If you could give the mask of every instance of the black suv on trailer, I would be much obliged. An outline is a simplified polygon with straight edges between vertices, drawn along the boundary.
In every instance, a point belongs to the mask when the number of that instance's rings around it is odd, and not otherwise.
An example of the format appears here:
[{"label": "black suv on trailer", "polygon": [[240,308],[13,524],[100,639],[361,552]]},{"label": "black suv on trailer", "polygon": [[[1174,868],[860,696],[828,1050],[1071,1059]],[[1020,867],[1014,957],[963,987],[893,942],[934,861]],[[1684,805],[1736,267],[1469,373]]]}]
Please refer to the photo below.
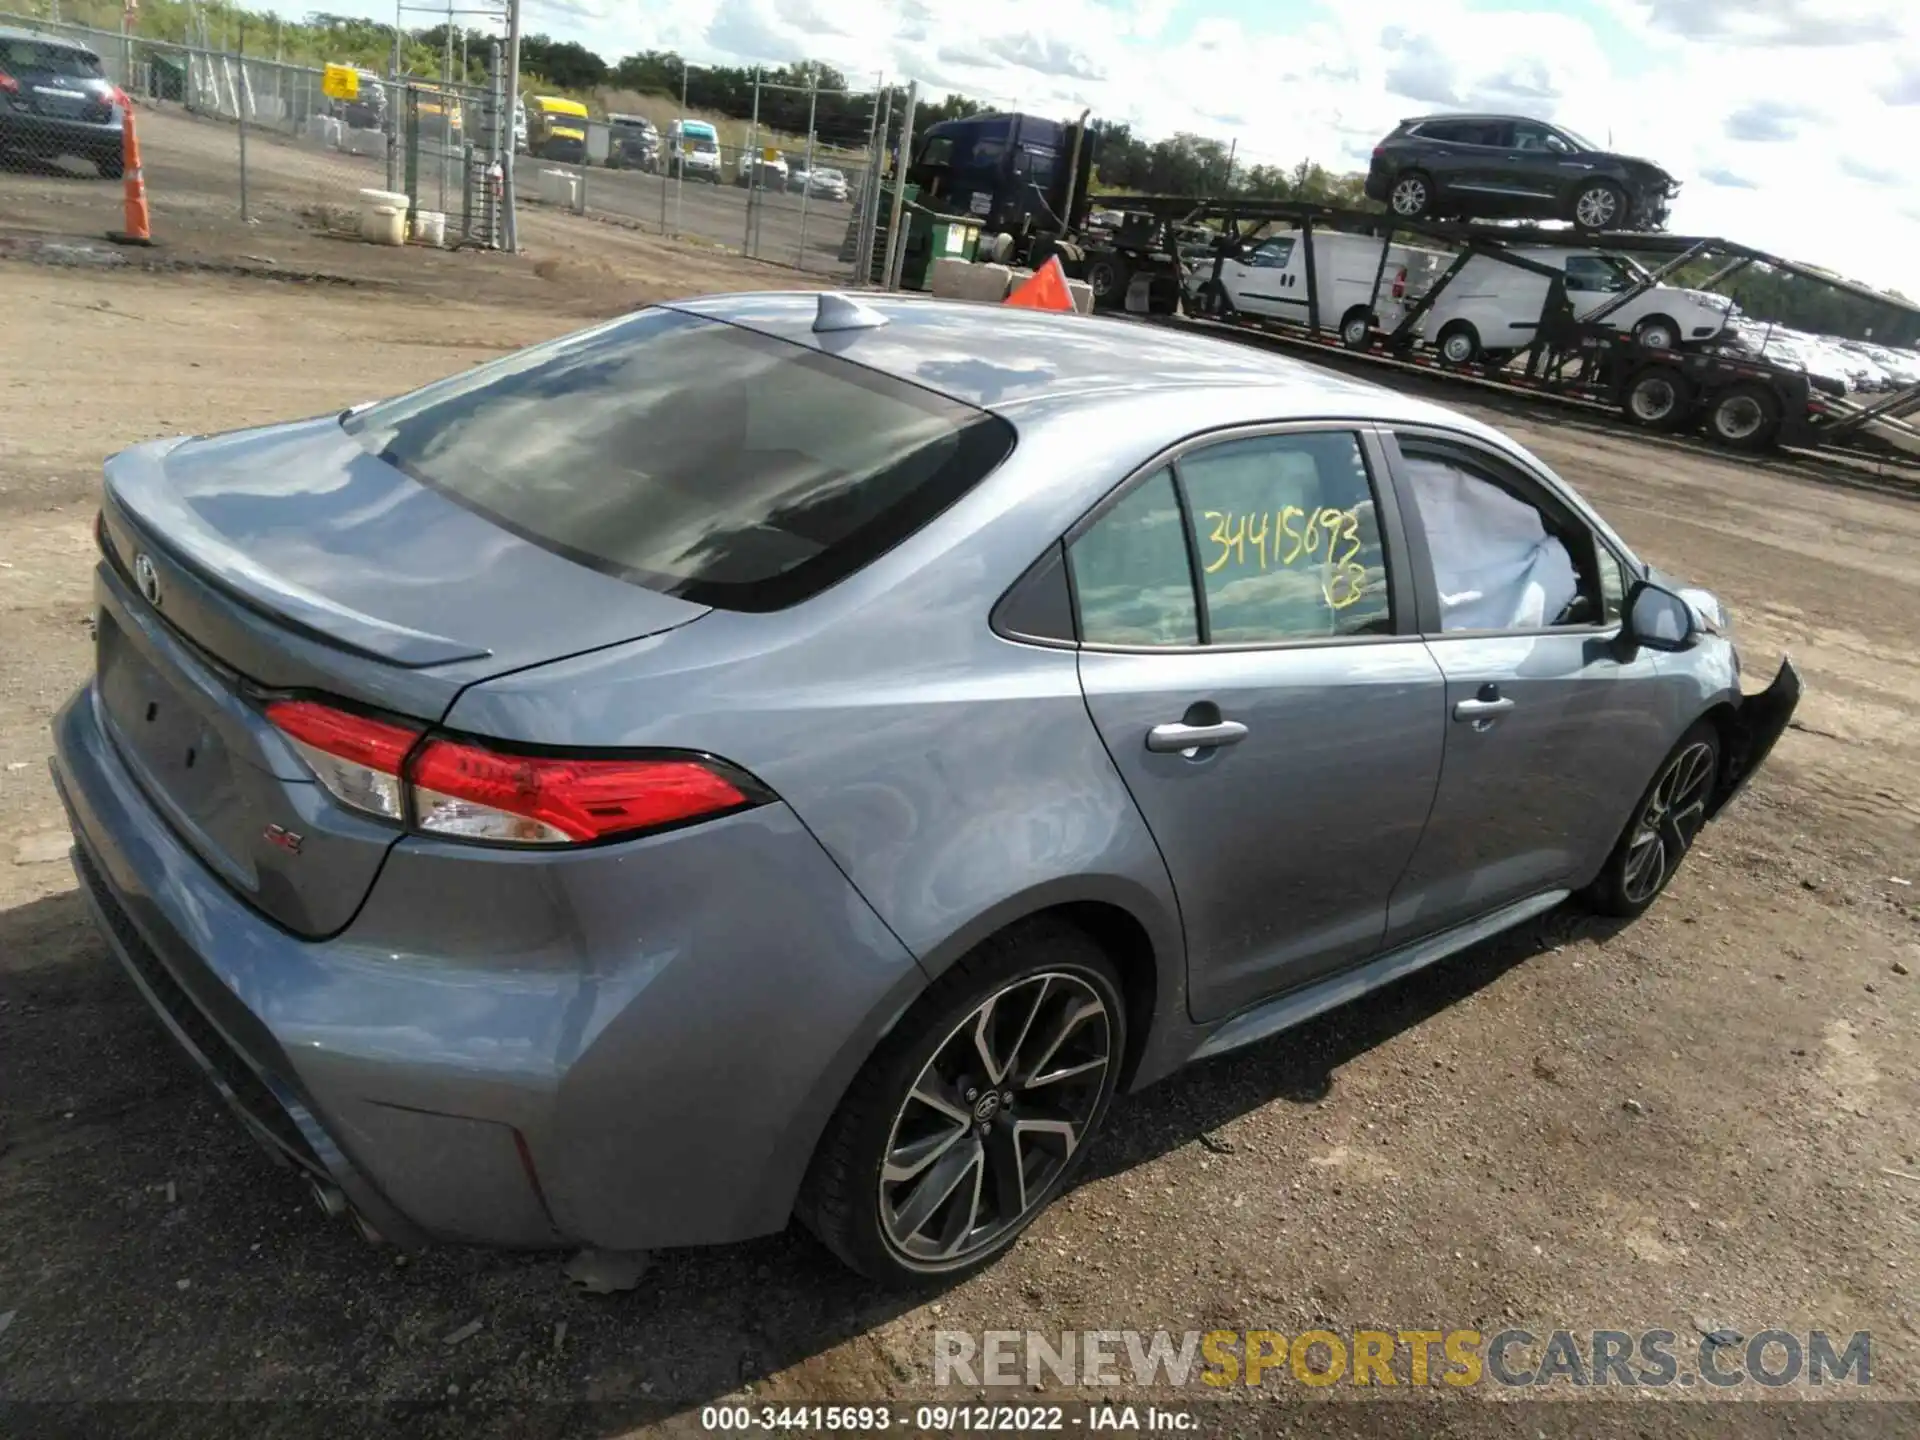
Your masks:
[{"label": "black suv on trailer", "polygon": [[123,171],[122,128],[123,98],[104,74],[99,56],[86,46],[48,34],[0,27],[0,149],[48,159],[65,154],[92,162],[103,178],[120,179]]},{"label": "black suv on trailer", "polygon": [[1652,162],[1607,152],[1565,129],[1518,116],[1449,114],[1406,119],[1373,150],[1365,191],[1401,218],[1569,220],[1580,229],[1598,231],[1663,229],[1678,182]]}]

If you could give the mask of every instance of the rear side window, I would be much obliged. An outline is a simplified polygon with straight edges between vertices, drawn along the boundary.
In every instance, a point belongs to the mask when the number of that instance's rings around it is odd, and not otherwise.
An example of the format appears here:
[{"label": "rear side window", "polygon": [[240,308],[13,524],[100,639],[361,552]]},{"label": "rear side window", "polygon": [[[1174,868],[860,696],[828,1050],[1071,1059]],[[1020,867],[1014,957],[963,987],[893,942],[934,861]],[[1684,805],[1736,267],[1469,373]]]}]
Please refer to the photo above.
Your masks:
[{"label": "rear side window", "polygon": [[582,564],[697,603],[761,612],[798,603],[883,555],[975,486],[1011,452],[1015,434],[1006,421],[912,385],[786,341],[670,310],[654,309],[531,349],[347,417],[342,423],[365,447],[420,481],[520,536]]},{"label": "rear side window", "polygon": [[1228,441],[1193,451],[1131,489],[1070,542],[1067,551],[1081,643],[1125,647],[1285,644],[1394,633],[1385,553],[1369,474],[1356,435],[1337,432],[1295,432]]}]

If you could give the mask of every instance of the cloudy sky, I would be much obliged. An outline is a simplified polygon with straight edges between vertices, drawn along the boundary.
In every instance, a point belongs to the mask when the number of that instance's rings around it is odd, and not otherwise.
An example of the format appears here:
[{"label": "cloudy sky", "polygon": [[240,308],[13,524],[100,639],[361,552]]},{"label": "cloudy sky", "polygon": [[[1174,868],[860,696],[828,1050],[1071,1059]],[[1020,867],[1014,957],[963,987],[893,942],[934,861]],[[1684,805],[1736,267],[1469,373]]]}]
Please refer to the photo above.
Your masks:
[{"label": "cloudy sky", "polygon": [[[1684,180],[1671,229],[1723,235],[1920,297],[1920,0],[525,0],[526,28],[583,42],[611,60],[641,48],[675,49],[695,60],[742,63],[822,59],[852,76],[884,75],[1047,114],[1092,110],[1155,138],[1183,130],[1237,140],[1240,156],[1284,164],[1307,156],[1333,169],[1363,170],[1372,145],[1403,116],[1451,108],[1495,107],[1558,121],[1600,143],[1656,160]],[[334,0],[324,8],[391,17],[379,0]]]}]

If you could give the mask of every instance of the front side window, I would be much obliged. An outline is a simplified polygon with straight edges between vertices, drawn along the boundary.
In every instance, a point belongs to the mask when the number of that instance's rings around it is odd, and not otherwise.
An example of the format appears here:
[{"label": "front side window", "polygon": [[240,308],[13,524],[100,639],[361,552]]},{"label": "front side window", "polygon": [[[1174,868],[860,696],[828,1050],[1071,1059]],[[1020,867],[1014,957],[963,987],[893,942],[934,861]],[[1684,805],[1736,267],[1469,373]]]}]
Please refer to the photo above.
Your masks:
[{"label": "front side window", "polygon": [[1628,282],[1617,267],[1602,257],[1571,254],[1566,261],[1566,287],[1569,291],[1591,293],[1613,293],[1626,288]]},{"label": "front side window", "polygon": [[1067,547],[1081,642],[1121,646],[1270,645],[1393,632],[1386,565],[1370,479],[1356,435],[1347,432],[1285,434],[1227,441],[1190,453],[1129,491]]},{"label": "front side window", "polygon": [[879,557],[971,489],[1010,454],[1015,436],[1006,421],[935,393],[789,342],[671,310],[652,309],[518,353],[352,415],[341,423],[363,446],[414,478],[524,538],[585,565],[702,604],[758,612],[797,603]]},{"label": "front side window", "polygon": [[1253,251],[1248,263],[1255,268],[1285,268],[1289,261],[1294,243],[1291,237],[1271,239],[1263,243]]},{"label": "front side window", "polygon": [[1427,541],[1444,631],[1528,631],[1548,628],[1593,626],[1606,616],[1600,557],[1610,554],[1580,519],[1557,505],[1545,504],[1505,477],[1497,461],[1482,463],[1453,446],[1425,445],[1417,439],[1402,438],[1407,483]]}]

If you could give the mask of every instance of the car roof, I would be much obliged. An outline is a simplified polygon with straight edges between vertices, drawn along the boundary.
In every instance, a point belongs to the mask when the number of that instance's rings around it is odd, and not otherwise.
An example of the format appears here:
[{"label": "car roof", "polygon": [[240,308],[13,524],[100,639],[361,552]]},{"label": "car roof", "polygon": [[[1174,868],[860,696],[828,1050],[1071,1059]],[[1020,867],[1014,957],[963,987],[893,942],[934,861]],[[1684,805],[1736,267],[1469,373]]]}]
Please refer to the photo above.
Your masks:
[{"label": "car roof", "polygon": [[735,324],[850,360],[1014,420],[1022,429],[1093,409],[1136,410],[1146,400],[1169,401],[1168,411],[1206,419],[1193,429],[1257,421],[1320,418],[1438,424],[1506,441],[1495,432],[1449,410],[1264,348],[1139,321],[898,295],[858,295],[858,302],[887,318],[883,327],[814,333],[820,295],[812,292],[760,292],[669,302],[673,309]]},{"label": "car roof", "polygon": [[1553,122],[1518,114],[1494,112],[1438,112],[1431,114],[1406,118],[1400,121],[1401,126],[1410,126],[1439,121],[1495,121],[1536,124],[1549,129],[1560,129]]},{"label": "car roof", "polygon": [[16,27],[0,26],[0,41],[22,41],[38,43],[53,47],[97,56],[97,52],[88,44],[61,35]]}]

